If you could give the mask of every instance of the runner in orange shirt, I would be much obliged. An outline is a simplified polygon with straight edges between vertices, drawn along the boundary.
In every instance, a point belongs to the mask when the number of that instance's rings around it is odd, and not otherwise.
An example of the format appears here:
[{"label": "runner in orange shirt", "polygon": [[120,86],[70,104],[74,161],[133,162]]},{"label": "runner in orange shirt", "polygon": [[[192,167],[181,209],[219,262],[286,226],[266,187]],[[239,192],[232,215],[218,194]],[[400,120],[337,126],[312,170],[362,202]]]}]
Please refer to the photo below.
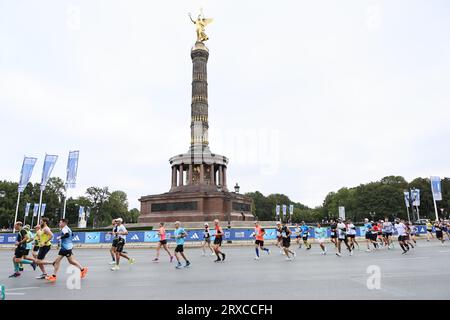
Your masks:
[{"label": "runner in orange shirt", "polygon": [[256,253],[255,260],[259,260],[259,249],[263,250],[267,252],[267,254],[270,254],[270,250],[269,249],[264,247],[264,241],[265,229],[260,226],[259,225],[257,221],[255,221],[255,231],[253,235],[254,235],[255,239],[255,251]]}]

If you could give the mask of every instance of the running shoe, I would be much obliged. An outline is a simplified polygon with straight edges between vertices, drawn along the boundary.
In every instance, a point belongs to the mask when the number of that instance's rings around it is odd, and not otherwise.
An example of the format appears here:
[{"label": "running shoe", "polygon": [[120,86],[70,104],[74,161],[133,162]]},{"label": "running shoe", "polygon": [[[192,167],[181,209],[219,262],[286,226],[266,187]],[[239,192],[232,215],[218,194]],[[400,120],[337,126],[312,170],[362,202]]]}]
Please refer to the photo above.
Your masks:
[{"label": "running shoe", "polygon": [[185,268],[187,268],[192,264],[188,261],[187,261],[184,267]]},{"label": "running shoe", "polygon": [[130,258],[128,262],[129,262],[130,266],[131,265],[135,264],[136,260],[134,258]]},{"label": "running shoe", "polygon": [[158,258],[155,258],[151,261],[156,262],[160,261],[159,260]]},{"label": "running shoe", "polygon": [[219,258],[218,257],[215,261],[214,259],[214,262],[219,262],[223,261]]},{"label": "running shoe", "polygon": [[116,266],[111,267],[111,271],[115,271],[120,270],[120,267],[118,265],[114,265]]},{"label": "running shoe", "polygon": [[177,269],[181,269],[182,267],[182,265],[179,261],[175,267]]},{"label": "running shoe", "polygon": [[51,276],[47,276],[45,279],[50,282],[52,282],[52,283],[56,281],[56,277],[52,275]]},{"label": "running shoe", "polygon": [[270,255],[270,249],[267,249],[267,254]]},{"label": "running shoe", "polygon": [[294,252],[293,255],[293,259],[297,258],[296,257],[296,252]]},{"label": "running shoe", "polygon": [[110,263],[109,261],[109,265],[114,265],[117,263],[115,261],[111,261]]},{"label": "running shoe", "polygon": [[341,257],[341,254],[340,253],[336,253],[336,256]]},{"label": "running shoe", "polygon": [[216,254],[213,252],[212,251],[211,256],[214,256]]},{"label": "running shoe", "polygon": [[34,261],[31,265],[31,266],[35,272],[37,265]]},{"label": "running shoe", "polygon": [[88,269],[89,268],[85,267],[81,270],[81,279],[84,279],[85,278],[88,271]]},{"label": "running shoe", "polygon": [[369,249],[367,249],[366,252],[371,252],[371,250]]},{"label": "running shoe", "polygon": [[41,275],[35,278],[36,279],[37,279],[41,280],[46,278],[47,276],[47,274],[41,274]]},{"label": "running shoe", "polygon": [[254,260],[259,260],[260,259],[257,255],[256,257],[255,255]]},{"label": "running shoe", "polygon": [[353,256],[353,250],[350,251],[350,256]]},{"label": "running shoe", "polygon": [[292,259],[290,257],[286,257],[286,261],[291,261]]},{"label": "running shoe", "polygon": [[21,274],[19,272],[15,272],[15,273],[9,276],[9,278],[15,278],[20,276]]},{"label": "running shoe", "polygon": [[226,255],[223,253],[222,254],[222,261],[226,261],[225,260]]}]

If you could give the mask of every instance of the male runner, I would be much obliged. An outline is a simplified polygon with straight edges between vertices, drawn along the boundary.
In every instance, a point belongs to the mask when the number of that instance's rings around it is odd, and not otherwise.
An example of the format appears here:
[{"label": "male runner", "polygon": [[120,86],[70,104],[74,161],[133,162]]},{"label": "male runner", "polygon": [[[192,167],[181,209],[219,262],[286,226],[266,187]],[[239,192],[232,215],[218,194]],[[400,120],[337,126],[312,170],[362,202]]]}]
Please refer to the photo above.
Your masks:
[{"label": "male runner", "polygon": [[57,274],[60,266],[61,261],[65,256],[70,264],[75,266],[80,269],[80,275],[81,279],[85,278],[88,271],[87,267],[82,268],[78,261],[74,258],[72,250],[73,248],[72,236],[73,236],[71,229],[68,226],[68,219],[60,219],[59,226],[61,230],[61,235],[56,238],[60,241],[60,248],[57,259],[52,263],[54,267],[54,271],[52,275],[45,278],[50,282],[55,282],[57,278]]},{"label": "male runner", "polygon": [[169,250],[167,246],[166,233],[166,231],[164,227],[164,223],[162,222],[159,224],[158,235],[160,239],[159,242],[157,246],[156,253],[156,257],[152,260],[155,262],[159,261],[159,256],[161,247],[165,248],[164,249],[168,254],[170,258],[170,262],[171,264],[173,260],[173,256]]},{"label": "male runner", "polygon": [[336,250],[336,255],[341,258],[341,245],[343,241],[349,251],[351,256],[353,255],[353,251],[349,245],[346,236],[347,229],[345,224],[341,218],[338,219],[337,228],[337,234],[338,234]]},{"label": "male runner", "polygon": [[270,250],[269,249],[264,247],[264,241],[265,229],[260,226],[259,225],[258,221],[255,221],[255,229],[254,233],[255,241],[255,251],[256,253],[255,260],[259,260],[260,255],[259,254],[259,249],[263,250],[267,252],[267,254],[270,254]]},{"label": "male runner", "polygon": [[327,232],[326,228],[322,227],[320,223],[317,223],[317,227],[315,230],[315,237],[319,244],[322,250],[321,254],[324,255],[326,255],[327,250],[324,244]]},{"label": "male runner", "polygon": [[356,241],[356,228],[355,226],[349,218],[347,221],[346,228],[347,232],[346,232],[348,244],[352,250],[353,252],[355,248],[355,244],[357,244],[359,248],[359,246]]},{"label": "male runner", "polygon": [[367,252],[371,252],[371,250],[369,244],[372,243],[376,248],[376,242],[373,241],[372,232],[372,225],[366,217],[364,220],[365,236],[367,247],[366,253]]},{"label": "male runner", "polygon": [[395,219],[395,221],[394,228],[397,230],[398,234],[398,241],[403,251],[402,255],[403,254],[407,253],[409,250],[409,246],[406,242],[406,227],[403,220],[397,219]]},{"label": "male runner", "polygon": [[126,242],[126,236],[128,232],[123,223],[123,219],[122,218],[118,218],[114,220],[116,220],[117,228],[115,234],[118,238],[117,246],[115,252],[115,260],[116,264],[110,269],[113,271],[121,270],[120,269],[119,265],[120,261],[120,257],[123,257],[128,260],[129,264],[131,265],[135,263],[135,259],[131,258],[123,252],[123,249]]},{"label": "male runner", "polygon": [[186,268],[190,266],[190,262],[187,259],[184,253],[184,244],[185,238],[187,235],[186,231],[182,228],[180,227],[180,223],[181,222],[177,221],[174,223],[175,227],[174,236],[176,240],[175,256],[177,260],[177,265],[174,267],[178,269],[183,268],[183,267],[180,261],[179,254],[184,259],[186,263],[184,267]]},{"label": "male runner", "polygon": [[280,248],[280,253],[284,255],[285,253],[283,249],[282,242],[283,238],[281,234],[282,227],[281,222],[277,221],[276,224],[276,233],[277,241],[276,246]]},{"label": "male runner", "polygon": [[301,249],[302,245],[300,241],[302,237],[302,230],[298,223],[296,223],[295,226],[294,232],[296,236],[296,244],[297,244],[299,249]]},{"label": "male runner", "polygon": [[290,229],[286,226],[286,222],[283,221],[281,230],[282,242],[283,249],[285,253],[286,257],[286,260],[291,261],[292,259],[289,254],[291,254],[295,260],[296,254],[293,250],[292,252],[289,248],[290,246],[290,237],[292,233]]},{"label": "male runner", "polygon": [[37,257],[39,249],[39,237],[41,232],[41,228],[39,224],[35,226],[35,234],[33,238],[33,245],[32,254],[33,258],[37,259]]},{"label": "male runner", "polygon": [[[218,218],[214,220],[215,228],[215,235],[214,244],[213,248],[217,258],[214,262],[226,261],[225,260],[225,255],[220,249],[223,239],[224,233],[222,228],[220,227]],[[219,253],[222,257],[222,260],[219,255]]]},{"label": "male runner", "polygon": [[111,265],[115,265],[116,264],[115,260],[116,252],[117,245],[119,240],[117,236],[116,237],[117,229],[117,224],[115,219],[113,219],[112,222],[112,231],[107,233],[110,234],[113,236],[112,246],[111,244],[110,252],[112,260],[109,264]]},{"label": "male runner", "polygon": [[25,259],[26,255],[26,245],[29,239],[27,231],[23,229],[23,225],[21,221],[17,221],[14,228],[18,232],[16,240],[16,247],[12,261],[14,266],[14,273],[8,278],[15,278],[20,276],[21,274],[19,271],[19,263],[26,264],[30,264],[36,270],[36,266],[33,258],[30,258],[33,260]]},{"label": "male runner", "polygon": [[53,238],[53,234],[48,225],[49,221],[50,220],[46,217],[41,218],[40,227],[41,231],[39,235],[39,248],[36,262],[43,273],[35,279],[46,279],[47,275],[44,264],[43,263],[45,258],[47,254],[51,248],[51,242]]},{"label": "male runner", "polygon": [[440,221],[436,220],[434,224],[435,234],[436,232],[436,238],[441,241],[441,243],[443,246],[445,241],[444,238],[442,228],[442,223]]},{"label": "male runner", "polygon": [[306,250],[310,250],[311,249],[311,245],[308,241],[309,233],[309,226],[306,225],[304,221],[302,221],[301,224],[301,233],[303,242],[306,247]]},{"label": "male runner", "polygon": [[393,242],[391,238],[393,231],[393,226],[388,217],[386,217],[383,223],[382,228],[382,233],[384,242],[388,249],[389,250],[393,248]]},{"label": "male runner", "polygon": [[337,224],[335,220],[333,218],[330,223],[330,238],[331,242],[335,245],[335,248],[337,245]]}]

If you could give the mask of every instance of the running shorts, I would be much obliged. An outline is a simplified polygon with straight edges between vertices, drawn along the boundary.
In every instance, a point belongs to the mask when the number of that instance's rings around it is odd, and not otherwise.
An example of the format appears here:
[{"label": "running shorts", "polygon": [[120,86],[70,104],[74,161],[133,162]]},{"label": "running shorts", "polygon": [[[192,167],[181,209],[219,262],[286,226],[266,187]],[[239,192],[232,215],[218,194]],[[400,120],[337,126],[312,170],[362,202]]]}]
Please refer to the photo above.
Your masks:
[{"label": "running shorts", "polygon": [[14,252],[15,258],[19,259],[25,256],[26,256],[26,250],[18,247],[18,248],[15,249],[15,254]]},{"label": "running shorts", "polygon": [[353,234],[349,235],[346,236],[349,238],[355,238],[355,235]]},{"label": "running shorts", "polygon": [[38,252],[37,259],[39,260],[43,260],[47,254],[50,250],[51,246],[43,246],[41,247],[40,247]]},{"label": "running shorts", "polygon": [[208,238],[204,238],[205,243],[211,243],[211,241],[210,237],[206,237]]},{"label": "running shorts", "polygon": [[398,241],[405,241],[407,239],[405,235],[401,236],[398,236]]},{"label": "running shorts", "polygon": [[303,241],[307,241],[308,239],[308,235],[304,236],[302,236]]},{"label": "running shorts", "polygon": [[34,246],[33,248],[33,252],[38,252],[39,250],[39,246]]},{"label": "running shorts", "polygon": [[286,248],[289,248],[290,246],[290,238],[283,238],[282,241],[282,246]]},{"label": "running shorts", "polygon": [[112,242],[112,247],[117,247],[117,246],[119,239],[118,238],[114,238]]},{"label": "running shorts", "polygon": [[436,231],[436,238],[441,239],[439,238],[443,238],[443,232],[441,231]]},{"label": "running shorts", "polygon": [[72,249],[69,250],[61,248],[58,254],[59,256],[63,256],[68,258],[73,255],[72,250]]},{"label": "running shorts", "polygon": [[124,251],[123,250],[125,244],[125,240],[121,238],[119,239],[118,240],[116,248],[116,251],[120,253]]},{"label": "running shorts", "polygon": [[180,252],[184,252],[184,246],[182,245],[177,245],[175,249],[175,252],[182,253]]},{"label": "running shorts", "polygon": [[161,245],[163,245],[167,244],[167,240],[161,240],[159,241]]},{"label": "running shorts", "polygon": [[259,247],[264,247],[264,241],[262,240],[257,240],[256,239],[255,244],[261,246]]},{"label": "running shorts", "polygon": [[214,245],[218,245],[221,246],[222,242],[222,238],[220,237],[216,237],[214,240]]}]

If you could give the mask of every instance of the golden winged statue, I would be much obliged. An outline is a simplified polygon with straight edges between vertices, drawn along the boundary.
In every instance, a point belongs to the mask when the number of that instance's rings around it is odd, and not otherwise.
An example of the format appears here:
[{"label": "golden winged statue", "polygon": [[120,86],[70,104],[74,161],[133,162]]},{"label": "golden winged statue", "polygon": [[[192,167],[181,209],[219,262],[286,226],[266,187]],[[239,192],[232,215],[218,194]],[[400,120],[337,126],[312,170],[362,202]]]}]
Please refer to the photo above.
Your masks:
[{"label": "golden winged statue", "polygon": [[203,42],[208,40],[209,39],[207,35],[205,33],[205,27],[212,22],[214,20],[210,18],[206,19],[204,15],[202,10],[199,10],[202,12],[198,15],[197,20],[192,19],[192,17],[190,13],[189,12],[189,16],[191,20],[196,26],[197,41],[199,42]]}]

